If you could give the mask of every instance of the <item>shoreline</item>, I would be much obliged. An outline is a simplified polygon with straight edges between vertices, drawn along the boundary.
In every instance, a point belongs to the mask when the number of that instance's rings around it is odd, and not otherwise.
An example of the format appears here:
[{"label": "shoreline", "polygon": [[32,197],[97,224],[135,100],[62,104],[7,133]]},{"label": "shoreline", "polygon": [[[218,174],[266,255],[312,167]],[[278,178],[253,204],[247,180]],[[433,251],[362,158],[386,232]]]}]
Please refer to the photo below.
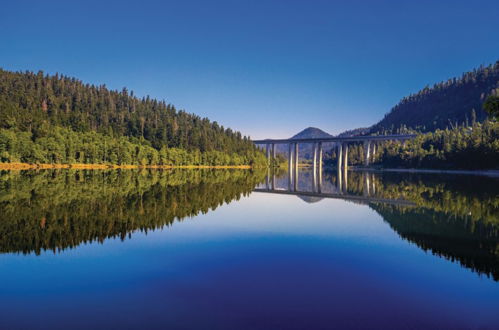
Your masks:
[{"label": "shoreline", "polygon": [[490,177],[499,178],[499,170],[450,170],[428,169],[409,169],[387,168],[370,168],[354,167],[356,168],[350,167],[354,170],[370,171],[379,172],[388,172],[411,173],[418,173],[441,174],[448,174],[469,175],[473,175],[486,176]]},{"label": "shoreline", "polygon": [[52,169],[88,169],[92,170],[103,169],[252,169],[253,167],[249,165],[177,165],[179,166],[171,165],[122,165],[100,164],[44,164],[14,163],[0,163],[0,170],[29,170]]}]

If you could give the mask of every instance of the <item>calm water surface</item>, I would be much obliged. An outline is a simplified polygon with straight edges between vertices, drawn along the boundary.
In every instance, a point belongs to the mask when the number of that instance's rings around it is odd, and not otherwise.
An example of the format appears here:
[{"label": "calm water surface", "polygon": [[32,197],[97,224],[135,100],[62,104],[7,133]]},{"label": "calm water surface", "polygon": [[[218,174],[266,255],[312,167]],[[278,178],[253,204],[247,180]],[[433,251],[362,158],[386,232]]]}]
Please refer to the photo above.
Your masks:
[{"label": "calm water surface", "polygon": [[315,178],[310,171],[301,171],[295,184],[289,181],[286,173],[268,176],[264,173],[245,171],[86,171],[60,170],[54,171],[0,172],[0,329],[132,328],[215,329],[329,329],[334,328],[409,329],[432,328],[446,329],[499,328],[499,179],[470,176],[423,175],[349,172],[346,178],[327,172]]}]

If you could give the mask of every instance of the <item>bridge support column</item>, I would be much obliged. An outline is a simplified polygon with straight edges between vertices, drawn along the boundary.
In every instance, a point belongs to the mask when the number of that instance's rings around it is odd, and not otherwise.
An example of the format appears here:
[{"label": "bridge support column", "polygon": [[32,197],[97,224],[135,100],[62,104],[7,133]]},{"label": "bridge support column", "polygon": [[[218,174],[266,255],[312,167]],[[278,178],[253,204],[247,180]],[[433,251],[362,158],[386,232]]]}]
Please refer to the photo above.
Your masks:
[{"label": "bridge support column", "polygon": [[344,183],[343,191],[346,193],[348,193],[348,153],[349,147],[348,143],[345,142],[343,146],[343,185]]},{"label": "bridge support column", "polygon": [[319,142],[318,145],[318,185],[319,193],[321,192],[322,180],[322,169],[323,153],[323,149],[322,142]]},{"label": "bridge support column", "polygon": [[294,191],[297,191],[298,187],[298,171],[299,153],[299,147],[298,143],[294,143],[294,183],[293,181],[294,187]]},{"label": "bridge support column", "polygon": [[370,160],[370,153],[371,141],[368,140],[364,142],[364,153],[365,155],[364,164],[366,167],[369,166]]},{"label": "bridge support column", "polygon": [[299,147],[298,143],[294,143],[294,165],[295,171],[297,171],[299,162]]},{"label": "bridge support column", "polygon": [[318,151],[318,147],[317,143],[314,142],[313,145],[313,167],[314,173],[316,172],[317,168],[317,161]]},{"label": "bridge support column", "polygon": [[293,147],[292,143],[288,143],[288,186],[289,190],[291,190],[293,178],[293,162],[294,164],[293,155]]},{"label": "bridge support column", "polygon": [[342,143],[340,142],[338,142],[336,147],[337,167],[337,191],[341,193],[343,185],[342,184],[342,155],[343,157]]},{"label": "bridge support column", "polygon": [[340,169],[341,171],[343,163],[342,165],[343,148],[342,143],[338,143],[337,146],[337,153],[336,151],[337,157],[337,167],[339,171]]},{"label": "bridge support column", "polygon": [[344,143],[343,148],[343,166],[345,173],[348,169],[348,150],[349,148],[348,143]]},{"label": "bridge support column", "polygon": [[376,143],[373,143],[372,146],[372,163],[374,163],[376,158],[376,151],[377,147]]}]

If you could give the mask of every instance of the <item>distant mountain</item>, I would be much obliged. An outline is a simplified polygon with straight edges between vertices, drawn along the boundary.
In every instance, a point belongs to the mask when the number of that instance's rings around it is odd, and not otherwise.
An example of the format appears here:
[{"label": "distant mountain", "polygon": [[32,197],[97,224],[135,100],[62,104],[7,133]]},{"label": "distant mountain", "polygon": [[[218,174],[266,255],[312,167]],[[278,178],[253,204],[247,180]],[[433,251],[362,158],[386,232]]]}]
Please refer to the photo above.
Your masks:
[{"label": "distant mountain", "polygon": [[316,138],[328,138],[333,137],[332,135],[318,128],[312,127],[308,127],[290,138],[293,139]]},{"label": "distant mountain", "polygon": [[[290,139],[296,139],[319,138],[329,138],[334,136],[318,128],[312,127],[308,127],[291,137]],[[299,143],[299,155],[300,159],[313,159],[313,145],[310,143]],[[289,150],[287,145],[277,145],[277,152],[287,155]],[[323,143],[323,151],[329,151],[335,143]]]},{"label": "distant mountain", "polygon": [[461,77],[452,79],[436,84],[432,87],[428,86],[416,93],[404,98],[387,113],[383,119],[371,128],[370,133],[389,132],[395,133],[399,128],[404,126],[426,132],[449,127],[456,124],[470,123],[474,120],[483,121],[486,117],[486,113],[482,110],[482,105],[488,95],[493,94],[499,94],[499,60],[496,63],[488,66],[482,66],[472,71],[464,73]]}]

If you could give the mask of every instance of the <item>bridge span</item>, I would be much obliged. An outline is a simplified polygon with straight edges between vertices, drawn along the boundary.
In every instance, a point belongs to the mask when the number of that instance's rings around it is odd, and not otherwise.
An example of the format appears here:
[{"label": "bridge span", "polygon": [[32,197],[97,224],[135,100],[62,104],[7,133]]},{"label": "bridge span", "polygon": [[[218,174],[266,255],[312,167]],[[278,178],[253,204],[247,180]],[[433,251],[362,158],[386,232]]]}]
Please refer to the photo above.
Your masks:
[{"label": "bridge span", "polygon": [[360,136],[338,137],[320,138],[276,139],[252,140],[255,145],[265,145],[266,149],[266,153],[269,165],[271,164],[271,160],[276,158],[276,144],[287,144],[289,149],[288,156],[288,170],[291,175],[297,176],[299,156],[299,144],[308,143],[313,143],[313,167],[314,173],[321,175],[323,162],[323,143],[331,142],[336,144],[337,152],[337,168],[338,172],[343,171],[346,173],[348,170],[348,148],[350,143],[364,143],[364,166],[369,166],[377,147],[377,143],[387,141],[399,141],[403,142],[413,138],[417,135],[409,134],[404,135],[382,135]]}]

